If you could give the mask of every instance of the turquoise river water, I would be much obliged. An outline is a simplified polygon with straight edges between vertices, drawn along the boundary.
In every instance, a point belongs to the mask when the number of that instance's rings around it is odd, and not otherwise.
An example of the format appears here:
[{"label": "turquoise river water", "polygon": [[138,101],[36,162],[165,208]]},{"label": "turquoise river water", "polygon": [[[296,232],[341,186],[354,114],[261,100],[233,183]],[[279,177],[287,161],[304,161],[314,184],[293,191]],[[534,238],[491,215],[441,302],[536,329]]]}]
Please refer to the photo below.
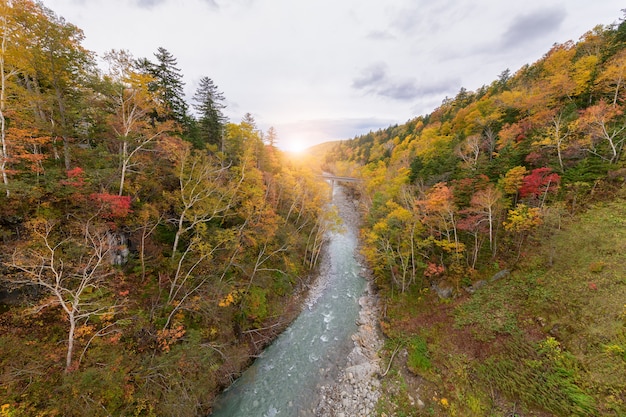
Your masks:
[{"label": "turquoise river water", "polygon": [[319,399],[318,389],[320,385],[329,384],[338,373],[353,345],[351,337],[357,330],[356,321],[359,311],[358,300],[365,290],[365,280],[361,274],[361,267],[355,257],[358,239],[355,204],[346,197],[341,187],[335,187],[332,200],[344,222],[343,231],[329,233],[326,249],[321,258],[320,274],[302,312],[285,332],[276,339],[238,380],[220,396],[211,417],[314,417],[314,411]]}]

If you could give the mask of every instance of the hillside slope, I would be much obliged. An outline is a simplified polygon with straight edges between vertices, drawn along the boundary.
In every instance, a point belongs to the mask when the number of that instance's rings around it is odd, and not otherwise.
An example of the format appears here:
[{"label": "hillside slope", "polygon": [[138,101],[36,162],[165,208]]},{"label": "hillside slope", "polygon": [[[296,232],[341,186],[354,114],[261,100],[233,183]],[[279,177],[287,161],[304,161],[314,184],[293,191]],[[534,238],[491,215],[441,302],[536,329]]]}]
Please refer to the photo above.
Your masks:
[{"label": "hillside slope", "polygon": [[[585,213],[565,222],[562,228],[533,249],[532,255],[507,277],[488,284],[474,293],[443,301],[434,292],[407,293],[390,303],[382,324],[390,338],[387,344],[389,352],[401,343],[404,348],[386,382],[386,400],[379,406],[387,415],[530,416],[621,416],[626,415],[626,273],[626,200],[598,204]],[[424,408],[415,407],[418,398],[424,403]]]}]

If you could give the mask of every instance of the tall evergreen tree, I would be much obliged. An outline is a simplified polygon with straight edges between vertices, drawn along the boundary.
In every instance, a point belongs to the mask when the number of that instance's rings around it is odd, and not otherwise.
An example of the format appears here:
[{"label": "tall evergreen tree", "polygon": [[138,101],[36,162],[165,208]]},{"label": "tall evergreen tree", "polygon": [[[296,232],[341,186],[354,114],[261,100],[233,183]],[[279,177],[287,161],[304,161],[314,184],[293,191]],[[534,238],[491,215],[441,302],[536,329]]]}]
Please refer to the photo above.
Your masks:
[{"label": "tall evergreen tree", "polygon": [[224,150],[223,142],[224,130],[224,126],[227,120],[222,111],[226,106],[223,102],[225,99],[222,92],[221,93],[210,77],[202,77],[197,90],[193,98],[195,103],[193,106],[198,113],[199,135],[198,142],[202,144],[206,143],[218,146],[220,150]]},{"label": "tall evergreen tree", "polygon": [[159,47],[155,55],[157,62],[153,63],[147,59],[140,59],[137,63],[139,69],[153,76],[155,81],[151,88],[164,110],[154,116],[160,121],[173,120],[180,124],[187,131],[190,123],[190,118],[188,114],[188,105],[185,100],[184,93],[184,84],[182,72],[177,66],[177,60],[172,54],[163,47]]}]

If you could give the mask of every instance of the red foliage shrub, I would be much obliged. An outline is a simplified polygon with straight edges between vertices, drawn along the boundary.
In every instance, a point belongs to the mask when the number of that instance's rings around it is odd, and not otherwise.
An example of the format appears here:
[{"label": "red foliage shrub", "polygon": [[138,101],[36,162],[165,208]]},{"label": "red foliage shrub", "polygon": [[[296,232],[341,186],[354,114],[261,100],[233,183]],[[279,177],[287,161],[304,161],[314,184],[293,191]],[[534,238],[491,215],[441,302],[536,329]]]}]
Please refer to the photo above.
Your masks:
[{"label": "red foliage shrub", "polygon": [[132,212],[131,207],[131,196],[120,196],[107,193],[94,193],[89,197],[100,205],[101,212],[102,217],[108,219],[119,218],[123,218]]},{"label": "red foliage shrub", "polygon": [[424,276],[429,278],[441,275],[445,272],[445,267],[442,265],[436,264],[428,261],[426,269],[424,271]]},{"label": "red foliage shrub", "polygon": [[81,188],[85,185],[84,170],[80,167],[76,167],[66,172],[67,178],[66,180],[61,180],[60,182],[62,185],[75,187],[77,188]]},{"label": "red foliage shrub", "polygon": [[552,172],[550,168],[545,167],[535,169],[528,175],[524,177],[522,185],[519,190],[521,198],[532,196],[531,197],[539,198],[543,193],[556,192],[560,183],[560,176],[557,174]]}]

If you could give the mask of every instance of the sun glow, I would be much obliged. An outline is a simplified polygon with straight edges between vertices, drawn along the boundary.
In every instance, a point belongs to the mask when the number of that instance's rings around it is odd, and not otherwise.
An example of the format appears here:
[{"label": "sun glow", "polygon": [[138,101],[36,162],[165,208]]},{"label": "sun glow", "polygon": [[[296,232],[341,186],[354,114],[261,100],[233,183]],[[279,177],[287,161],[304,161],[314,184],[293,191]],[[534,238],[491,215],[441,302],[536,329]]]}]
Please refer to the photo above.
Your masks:
[{"label": "sun glow", "polygon": [[291,138],[293,139],[289,139],[288,143],[286,144],[285,148],[288,152],[295,153],[304,153],[309,146],[307,142],[301,139],[295,138]]}]

